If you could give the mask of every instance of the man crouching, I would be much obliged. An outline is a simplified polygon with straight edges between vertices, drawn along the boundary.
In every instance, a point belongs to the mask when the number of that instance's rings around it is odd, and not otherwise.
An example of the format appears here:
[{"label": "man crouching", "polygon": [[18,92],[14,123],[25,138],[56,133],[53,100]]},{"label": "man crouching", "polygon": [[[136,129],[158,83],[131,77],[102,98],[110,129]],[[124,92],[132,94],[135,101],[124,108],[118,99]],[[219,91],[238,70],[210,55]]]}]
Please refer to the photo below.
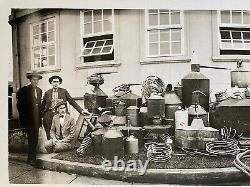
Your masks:
[{"label": "man crouching", "polygon": [[69,150],[73,148],[74,141],[73,141],[75,134],[76,130],[76,126],[74,120],[67,112],[67,103],[63,101],[61,101],[56,104],[55,108],[58,114],[57,114],[53,117],[52,124],[50,132],[50,135],[51,139],[47,140],[45,143],[45,147],[48,153],[55,152],[60,152]]}]

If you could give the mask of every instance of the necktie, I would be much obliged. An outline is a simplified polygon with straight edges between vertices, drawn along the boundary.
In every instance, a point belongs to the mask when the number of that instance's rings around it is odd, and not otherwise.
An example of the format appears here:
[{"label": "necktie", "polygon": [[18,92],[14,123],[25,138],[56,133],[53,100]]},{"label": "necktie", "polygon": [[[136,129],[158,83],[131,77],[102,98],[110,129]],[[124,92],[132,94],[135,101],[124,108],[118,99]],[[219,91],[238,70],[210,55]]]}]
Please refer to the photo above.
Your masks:
[{"label": "necktie", "polygon": [[[59,139],[62,140],[63,139],[62,130],[62,125],[60,120],[60,132]],[[58,116],[61,117],[58,119],[65,117],[62,115]]]},{"label": "necktie", "polygon": [[62,130],[62,126],[60,124],[60,132],[59,139],[62,140],[63,139]]}]

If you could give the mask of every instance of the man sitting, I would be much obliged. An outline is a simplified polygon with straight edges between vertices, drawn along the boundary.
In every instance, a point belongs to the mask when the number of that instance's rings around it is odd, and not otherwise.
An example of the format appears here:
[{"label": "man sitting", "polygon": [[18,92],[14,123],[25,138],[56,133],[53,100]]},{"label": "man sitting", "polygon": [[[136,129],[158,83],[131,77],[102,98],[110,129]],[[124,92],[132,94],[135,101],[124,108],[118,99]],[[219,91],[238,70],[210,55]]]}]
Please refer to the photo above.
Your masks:
[{"label": "man sitting", "polygon": [[63,101],[61,101],[56,104],[55,108],[58,114],[57,114],[53,117],[52,124],[50,132],[50,136],[52,138],[48,140],[45,142],[45,147],[48,153],[55,152],[59,152],[66,151],[73,148],[75,132],[76,132],[76,126],[73,118],[66,112],[67,110],[66,105],[67,107],[67,103]]}]

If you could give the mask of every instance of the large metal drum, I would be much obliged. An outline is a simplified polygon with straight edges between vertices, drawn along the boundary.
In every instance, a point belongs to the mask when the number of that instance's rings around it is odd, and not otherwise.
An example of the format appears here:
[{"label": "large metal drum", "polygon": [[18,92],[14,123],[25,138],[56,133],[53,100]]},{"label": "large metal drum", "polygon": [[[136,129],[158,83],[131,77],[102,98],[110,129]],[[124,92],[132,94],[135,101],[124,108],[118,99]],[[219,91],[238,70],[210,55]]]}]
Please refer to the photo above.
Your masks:
[{"label": "large metal drum", "polygon": [[128,107],[126,111],[127,111],[127,119],[131,120],[130,121],[131,126],[139,126],[139,108],[135,106],[131,106],[129,107]]},{"label": "large metal drum", "polygon": [[182,103],[178,96],[176,95],[174,91],[169,91],[168,93],[167,91],[164,97],[165,101],[165,114],[167,119],[175,119],[175,113],[178,109],[178,108],[182,106]]},{"label": "large metal drum", "polygon": [[103,155],[106,159],[113,160],[115,155],[116,156],[121,159],[124,155],[124,140],[123,135],[120,131],[115,128],[110,128],[106,130],[108,131],[104,133],[102,143],[102,149]]},{"label": "large metal drum", "polygon": [[147,113],[149,118],[161,118],[165,117],[165,102],[164,98],[158,95],[155,95],[153,93],[147,101]]},{"label": "large metal drum", "polygon": [[209,111],[209,86],[210,82],[208,78],[199,72],[199,68],[197,68],[197,64],[191,64],[191,70],[192,72],[185,76],[182,80],[182,87],[183,85],[182,92],[182,98],[183,104],[187,107],[189,107],[192,103],[192,92],[198,90],[202,92],[207,96],[201,96],[200,99],[200,105],[207,111]]},{"label": "large metal drum", "polygon": [[91,133],[91,136],[93,144],[93,150],[95,151],[95,155],[96,154],[102,155],[102,141],[104,133],[107,131],[105,128],[101,128],[103,129],[99,129]]}]

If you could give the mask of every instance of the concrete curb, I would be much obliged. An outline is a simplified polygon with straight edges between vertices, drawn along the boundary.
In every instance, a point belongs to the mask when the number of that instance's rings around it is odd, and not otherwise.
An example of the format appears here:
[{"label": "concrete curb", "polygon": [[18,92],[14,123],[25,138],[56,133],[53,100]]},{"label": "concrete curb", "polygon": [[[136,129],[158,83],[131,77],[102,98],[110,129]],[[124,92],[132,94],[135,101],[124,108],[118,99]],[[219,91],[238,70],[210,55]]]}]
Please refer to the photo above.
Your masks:
[{"label": "concrete curb", "polygon": [[[101,177],[106,179],[119,180],[128,182],[147,183],[155,183],[178,184],[198,184],[213,185],[225,182],[232,182],[241,181],[241,182],[249,180],[246,176],[235,167],[225,168],[219,168],[197,169],[148,169],[144,175],[139,175],[138,172],[111,171],[106,171],[99,165],[90,164],[75,162],[65,161],[51,158],[56,154],[45,154],[38,156],[38,168],[56,171],[76,174],[95,177]],[[26,155],[15,154],[9,153],[9,160],[26,161]]]}]

